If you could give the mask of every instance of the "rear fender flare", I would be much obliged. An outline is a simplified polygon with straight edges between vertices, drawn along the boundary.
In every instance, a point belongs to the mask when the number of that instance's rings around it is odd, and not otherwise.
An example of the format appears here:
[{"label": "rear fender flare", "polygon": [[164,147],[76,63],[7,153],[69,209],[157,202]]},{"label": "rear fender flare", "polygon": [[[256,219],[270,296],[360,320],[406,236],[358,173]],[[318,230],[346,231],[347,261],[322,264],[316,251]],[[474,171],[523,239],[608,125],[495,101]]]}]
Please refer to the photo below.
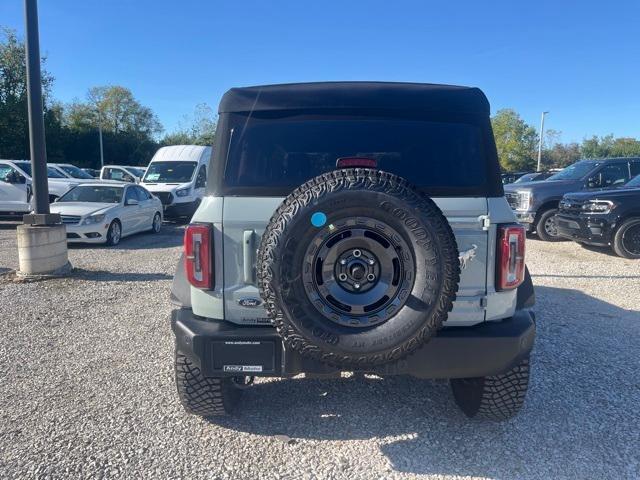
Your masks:
[{"label": "rear fender flare", "polygon": [[528,268],[525,265],[525,277],[523,282],[517,289],[517,293],[516,310],[520,310],[533,307],[535,303],[535,293],[534,288]]},{"label": "rear fender flare", "polygon": [[186,277],[185,268],[185,263],[184,252],[180,256],[172,284],[170,298],[172,304],[179,307],[188,308],[192,308],[191,299],[190,285]]}]

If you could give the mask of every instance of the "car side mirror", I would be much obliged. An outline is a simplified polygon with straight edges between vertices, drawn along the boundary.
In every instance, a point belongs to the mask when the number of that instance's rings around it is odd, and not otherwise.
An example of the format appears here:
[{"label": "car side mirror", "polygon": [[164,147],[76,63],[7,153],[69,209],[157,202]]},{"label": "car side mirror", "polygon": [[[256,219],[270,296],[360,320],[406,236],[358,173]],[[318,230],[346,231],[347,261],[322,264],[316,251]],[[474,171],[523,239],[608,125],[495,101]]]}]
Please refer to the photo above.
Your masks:
[{"label": "car side mirror", "polygon": [[131,206],[140,204],[138,203],[140,202],[136,199],[128,199],[126,202],[126,206]]}]

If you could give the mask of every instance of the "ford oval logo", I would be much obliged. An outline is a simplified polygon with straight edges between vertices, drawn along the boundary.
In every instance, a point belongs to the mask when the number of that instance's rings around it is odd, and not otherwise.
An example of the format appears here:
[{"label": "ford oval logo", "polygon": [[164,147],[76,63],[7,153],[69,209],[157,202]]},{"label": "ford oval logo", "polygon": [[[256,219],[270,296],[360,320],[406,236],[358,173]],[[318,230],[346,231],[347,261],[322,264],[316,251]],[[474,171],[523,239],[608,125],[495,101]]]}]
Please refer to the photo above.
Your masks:
[{"label": "ford oval logo", "polygon": [[260,306],[262,303],[261,299],[250,297],[246,297],[248,298],[243,298],[238,300],[238,304],[243,307],[247,307],[252,308]]}]

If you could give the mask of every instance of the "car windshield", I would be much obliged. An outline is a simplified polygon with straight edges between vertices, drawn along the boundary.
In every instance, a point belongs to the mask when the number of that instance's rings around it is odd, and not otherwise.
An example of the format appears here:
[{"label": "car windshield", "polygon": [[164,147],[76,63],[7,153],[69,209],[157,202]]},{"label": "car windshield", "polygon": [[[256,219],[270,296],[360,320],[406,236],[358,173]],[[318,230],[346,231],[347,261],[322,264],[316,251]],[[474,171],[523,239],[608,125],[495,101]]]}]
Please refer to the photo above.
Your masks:
[{"label": "car windshield", "polygon": [[74,188],[58,199],[58,203],[63,202],[79,202],[102,203],[119,203],[121,200],[123,192],[123,188],[119,186],[108,186],[86,185],[82,185]]},{"label": "car windshield", "polygon": [[513,183],[522,183],[532,181],[536,179],[536,177],[540,174],[536,173],[529,173],[531,174],[526,174],[515,180]]},{"label": "car windshield", "polygon": [[[47,166],[47,174],[48,178],[67,178],[55,168],[51,166]],[[26,161],[22,161],[20,162],[16,162],[16,165],[26,173],[30,177],[32,177],[31,163]]]},{"label": "car windshield", "polygon": [[624,186],[625,187],[640,187],[640,175],[637,175],[628,181]]},{"label": "car windshield", "polygon": [[136,167],[125,167],[126,170],[137,177],[141,178],[144,174],[144,169],[143,169]]},{"label": "car windshield", "polygon": [[93,177],[79,168],[73,165],[58,165],[58,169],[59,168],[74,178],[83,179],[92,179]]},{"label": "car windshield", "polygon": [[147,169],[144,179],[145,182],[180,183],[191,181],[197,163],[189,161],[159,161],[155,162],[152,162]]},{"label": "car windshield", "polygon": [[473,124],[418,120],[399,118],[351,118],[330,117],[324,118],[270,120],[253,118],[243,123],[242,133],[233,136],[225,172],[226,186],[257,188],[264,186],[293,188],[322,173],[335,169],[337,159],[344,157],[364,157],[375,160],[379,168],[409,179],[419,187],[441,186],[470,187],[484,184],[486,180],[486,166],[481,129]]},{"label": "car windshield", "polygon": [[548,178],[547,180],[551,181],[560,180],[578,180],[582,178],[597,166],[601,163],[600,162],[592,161],[588,161],[583,160],[575,163],[565,168],[564,169]]}]

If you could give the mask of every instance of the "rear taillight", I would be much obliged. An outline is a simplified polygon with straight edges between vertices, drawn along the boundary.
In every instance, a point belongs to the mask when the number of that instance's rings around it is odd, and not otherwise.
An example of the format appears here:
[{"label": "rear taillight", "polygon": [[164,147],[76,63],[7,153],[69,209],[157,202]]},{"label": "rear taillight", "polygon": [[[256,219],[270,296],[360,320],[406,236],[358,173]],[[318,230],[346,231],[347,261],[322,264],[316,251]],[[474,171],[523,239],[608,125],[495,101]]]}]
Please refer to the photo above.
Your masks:
[{"label": "rear taillight", "polygon": [[194,223],[189,225],[186,229],[184,239],[185,266],[187,278],[190,284],[198,288],[205,289],[209,289],[213,288],[213,277],[212,279],[213,265],[212,225]]},{"label": "rear taillight", "polygon": [[516,288],[524,281],[525,269],[525,240],[526,234],[525,229],[522,225],[509,224],[498,226],[497,256],[496,261],[497,269],[496,290],[507,290]]}]

